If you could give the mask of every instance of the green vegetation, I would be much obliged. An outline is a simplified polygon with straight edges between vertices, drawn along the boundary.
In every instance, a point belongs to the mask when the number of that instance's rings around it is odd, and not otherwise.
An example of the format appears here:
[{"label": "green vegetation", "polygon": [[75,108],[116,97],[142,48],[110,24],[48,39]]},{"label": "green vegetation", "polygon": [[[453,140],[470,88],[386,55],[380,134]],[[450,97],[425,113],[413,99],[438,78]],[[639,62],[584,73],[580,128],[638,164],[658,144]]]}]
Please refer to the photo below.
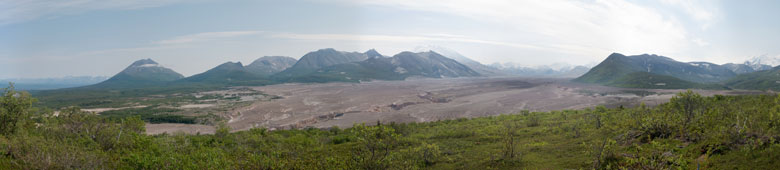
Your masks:
[{"label": "green vegetation", "polygon": [[265,76],[254,74],[249,72],[238,63],[238,66],[233,66],[239,68],[221,68],[223,67],[228,67],[222,65],[216,68],[200,74],[194,75],[193,76],[178,80],[171,84],[180,84],[185,86],[191,84],[214,85],[221,85],[244,86],[256,86],[261,85],[276,84]]},{"label": "green vegetation", "polygon": [[699,89],[726,89],[725,87],[715,84],[703,84],[686,81],[670,76],[660,75],[644,72],[634,72],[610,81],[604,84],[604,85],[616,87],[635,88],[662,89],[686,89],[690,88]]},{"label": "green vegetation", "polygon": [[[178,94],[187,94],[205,91],[218,90],[222,90],[227,89],[223,86],[196,84],[175,85],[156,87],[126,88],[116,89],[73,88],[71,89],[47,90],[41,91],[32,91],[31,94],[40,100],[40,105],[46,107],[56,109],[72,106],[78,106],[84,108],[117,107],[125,107],[127,103],[137,103],[143,105],[150,105],[183,101],[189,101],[196,100],[195,97],[186,95],[174,96]],[[153,96],[166,96],[164,97],[151,97]],[[217,96],[205,96],[208,98]],[[141,98],[146,98],[143,100],[138,100]]]},{"label": "green vegetation", "polygon": [[780,90],[780,67],[772,68],[774,69],[742,74],[737,76],[725,82],[726,85],[739,89],[767,90],[767,89],[776,91]]},{"label": "green vegetation", "polygon": [[[324,68],[319,71],[291,78],[287,81],[296,82],[331,82],[335,81],[350,82],[354,82],[376,80],[402,80],[409,75],[405,75],[399,74],[393,71],[396,67],[385,64],[378,64],[375,62],[361,62],[357,63],[349,63],[336,65]],[[378,60],[376,59],[367,59],[370,60]]]},{"label": "green vegetation", "polygon": [[136,116],[145,121],[151,123],[175,123],[196,124],[196,117],[185,116],[172,114],[174,112],[182,111],[180,109],[166,108],[157,108],[153,106],[152,107],[134,108],[106,111],[99,114],[107,119],[116,120],[120,120],[124,118]]},{"label": "green vegetation", "polygon": [[592,109],[543,112],[523,111],[517,114],[468,119],[464,118],[422,123],[388,124],[370,125],[358,124],[350,128],[271,130],[259,128],[234,133],[224,124],[220,124],[213,135],[164,134],[152,136],[144,134],[144,121],[139,117],[112,119],[83,112],[74,107],[63,110],[56,116],[49,111],[34,108],[35,99],[25,92],[16,92],[12,87],[4,90],[0,103],[0,169],[674,169],[773,169],[780,164],[780,141],[780,96],[759,95],[751,96],[725,96],[703,97],[690,91],[679,94],[667,103],[656,107],[616,108],[597,107]]},{"label": "green vegetation", "polygon": [[[83,89],[40,91],[35,91],[34,96],[39,98],[38,107],[57,110],[73,106],[86,109],[101,108],[116,108],[118,109],[101,112],[99,116],[114,120],[135,116],[147,122],[157,123],[213,124],[223,118],[210,113],[227,111],[226,108],[247,104],[252,101],[241,101],[241,96],[256,96],[267,97],[266,94],[246,88],[233,88],[241,92],[230,94],[199,94],[200,92],[222,90],[228,91],[232,90],[215,86],[169,86],[167,87],[154,88],[120,89],[111,90],[103,89]],[[218,100],[222,103],[217,107],[206,109],[177,109],[180,105],[193,104],[216,104]]]}]

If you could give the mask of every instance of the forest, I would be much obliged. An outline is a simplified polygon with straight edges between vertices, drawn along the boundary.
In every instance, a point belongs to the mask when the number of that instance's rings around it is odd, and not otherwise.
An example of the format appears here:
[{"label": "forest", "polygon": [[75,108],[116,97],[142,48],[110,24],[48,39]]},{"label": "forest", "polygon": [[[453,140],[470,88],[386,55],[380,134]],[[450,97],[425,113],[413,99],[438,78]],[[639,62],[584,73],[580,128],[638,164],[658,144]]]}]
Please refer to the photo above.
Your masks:
[{"label": "forest", "polygon": [[36,104],[36,99],[26,92],[15,90],[12,86],[2,90],[0,101],[0,169],[773,169],[780,165],[780,95],[702,96],[691,91],[681,92],[666,103],[653,107],[646,106],[609,108],[602,106],[587,109],[544,112],[523,111],[490,117],[466,118],[417,123],[371,122],[346,128],[333,127],[324,129],[310,128],[284,130],[272,130],[257,128],[246,131],[233,132],[223,123],[219,124],[215,134],[179,134],[145,135],[145,121],[138,116],[117,118],[86,112],[75,106],[56,112]]}]

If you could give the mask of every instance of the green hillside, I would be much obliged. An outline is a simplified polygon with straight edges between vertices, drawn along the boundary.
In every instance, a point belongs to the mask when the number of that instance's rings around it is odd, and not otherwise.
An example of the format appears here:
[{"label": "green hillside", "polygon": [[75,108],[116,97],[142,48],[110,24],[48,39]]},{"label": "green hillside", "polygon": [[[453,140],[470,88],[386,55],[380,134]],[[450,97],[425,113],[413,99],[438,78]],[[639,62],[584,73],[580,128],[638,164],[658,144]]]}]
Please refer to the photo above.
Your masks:
[{"label": "green hillside", "polygon": [[654,55],[647,55],[627,56],[617,53],[613,53],[602,62],[583,75],[573,80],[577,82],[599,84],[608,86],[634,88],[680,89],[725,89],[725,87],[715,84],[726,78],[734,77],[737,74],[725,67],[710,63],[700,62],[696,62],[686,63],[678,62],[666,57]]},{"label": "green hillside", "polygon": [[605,84],[624,76],[630,73],[638,71],[638,70],[629,66],[625,64],[627,59],[620,54],[614,53],[602,62],[593,68],[585,74],[575,79],[573,81],[588,83]]},{"label": "green hillside", "polygon": [[202,84],[225,85],[266,85],[274,83],[268,77],[259,75],[257,74],[251,73],[239,62],[227,62],[216,67],[203,73],[195,75],[179,80],[175,84],[177,85],[194,83],[195,84]]},{"label": "green hillside", "polygon": [[610,81],[604,85],[616,87],[634,88],[657,89],[725,89],[725,87],[715,84],[703,84],[686,81],[670,76],[658,75],[650,73],[644,72],[633,72],[618,78]]},{"label": "green hillside", "polygon": [[742,74],[725,82],[726,85],[733,88],[741,89],[765,90],[769,89],[777,91],[780,91],[780,67],[775,67],[773,69],[744,74]]}]

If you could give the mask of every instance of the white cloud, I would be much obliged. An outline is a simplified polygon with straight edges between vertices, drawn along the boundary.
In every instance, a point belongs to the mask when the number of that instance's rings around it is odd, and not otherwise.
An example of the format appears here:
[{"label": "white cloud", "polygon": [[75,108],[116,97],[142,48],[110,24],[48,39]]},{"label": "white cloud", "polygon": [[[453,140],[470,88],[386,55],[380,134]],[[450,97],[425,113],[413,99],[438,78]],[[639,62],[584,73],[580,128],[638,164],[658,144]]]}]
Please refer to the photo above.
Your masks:
[{"label": "white cloud", "polygon": [[256,35],[263,32],[261,31],[227,31],[223,32],[207,32],[187,35],[176,37],[169,39],[157,41],[156,40],[155,44],[167,45],[176,44],[182,44],[199,42],[219,40],[220,39],[225,39],[239,37],[252,35]]},{"label": "white cloud", "polygon": [[[403,9],[407,10],[433,12],[465,17],[492,23],[491,27],[510,27],[517,32],[502,32],[507,39],[523,39],[532,42],[530,46],[558,47],[551,50],[570,49],[578,49],[579,55],[602,57],[610,52],[675,54],[683,51],[689,44],[693,44],[688,38],[688,32],[682,23],[671,16],[656,9],[621,0],[570,1],[564,0],[529,1],[519,0],[487,0],[483,1],[463,0],[452,0],[444,2],[433,0],[346,0],[347,3],[354,3]],[[708,17],[707,13],[703,13],[699,16],[704,19]],[[556,54],[562,51],[548,51]]]},{"label": "white cloud", "polygon": [[196,1],[178,0],[0,0],[0,25],[4,25],[43,18],[50,18],[81,13],[96,10],[129,10],[163,6],[175,3]]},{"label": "white cloud", "polygon": [[710,43],[701,39],[697,38],[693,39],[692,38],[692,42],[698,45],[699,46],[709,46],[710,44]]},{"label": "white cloud", "polygon": [[[707,29],[711,25],[712,25],[715,19],[715,14],[718,10],[713,6],[707,4],[711,4],[712,0],[707,0],[703,1],[699,0],[662,0],[661,2],[667,5],[679,8],[693,19],[697,21],[702,25],[702,29]],[[702,3],[704,2],[710,2],[708,3]]]},{"label": "white cloud", "polygon": [[271,37],[303,40],[315,40],[338,41],[351,41],[358,42],[362,41],[385,42],[408,43],[421,43],[439,41],[453,42],[470,43],[484,44],[506,46],[521,48],[542,49],[546,47],[525,44],[495,41],[475,39],[460,35],[438,34],[429,34],[434,36],[419,36],[397,35],[382,35],[360,34],[309,34],[287,33],[273,33]]}]

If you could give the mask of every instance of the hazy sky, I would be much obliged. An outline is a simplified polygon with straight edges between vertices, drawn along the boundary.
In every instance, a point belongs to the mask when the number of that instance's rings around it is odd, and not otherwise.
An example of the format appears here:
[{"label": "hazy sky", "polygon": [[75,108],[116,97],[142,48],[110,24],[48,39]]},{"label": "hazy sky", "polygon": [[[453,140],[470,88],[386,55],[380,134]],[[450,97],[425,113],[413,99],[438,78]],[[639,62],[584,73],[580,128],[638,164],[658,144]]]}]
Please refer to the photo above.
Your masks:
[{"label": "hazy sky", "polygon": [[259,57],[269,55],[283,55],[298,58],[308,52],[323,48],[332,48],[345,51],[364,51],[374,48],[385,56],[427,45],[444,46],[485,64],[497,62],[513,62],[525,65],[536,65],[557,63],[586,64],[599,62],[612,52],[627,54],[651,53],[668,56],[681,61],[708,61],[720,64],[728,62],[741,62],[751,57],[762,55],[779,56],[780,52],[780,1],[772,0],[729,1],[707,0],[671,0],[649,1],[617,0],[443,0],[278,0],[271,1],[243,0],[77,0],[61,1],[39,0],[0,0],[0,78],[35,77],[57,77],[73,75],[114,75],[135,60],[150,58],[187,76],[199,73],[227,61],[240,61],[246,64]]}]

